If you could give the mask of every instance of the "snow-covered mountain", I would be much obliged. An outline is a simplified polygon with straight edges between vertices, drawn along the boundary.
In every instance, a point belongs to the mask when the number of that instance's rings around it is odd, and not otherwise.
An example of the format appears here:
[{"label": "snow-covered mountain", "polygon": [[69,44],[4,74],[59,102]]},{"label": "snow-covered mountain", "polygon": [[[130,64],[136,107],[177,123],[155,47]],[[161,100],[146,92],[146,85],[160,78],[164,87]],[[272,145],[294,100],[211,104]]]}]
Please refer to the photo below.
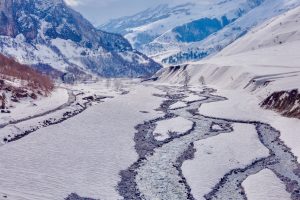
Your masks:
[{"label": "snow-covered mountain", "polygon": [[157,61],[169,64],[175,64],[187,62],[193,60],[199,60],[209,55],[216,53],[246,33],[255,26],[262,23],[267,20],[288,10],[300,5],[300,0],[226,0],[198,1],[187,0],[180,3],[182,4],[169,4],[161,5],[155,8],[148,9],[133,16],[113,20],[99,27],[102,29],[123,34],[133,45],[136,48]]},{"label": "snow-covered mountain", "polygon": [[20,62],[33,65],[39,69],[64,72],[69,72],[78,77],[84,77],[88,74],[95,74],[108,77],[131,77],[151,75],[159,69],[160,65],[132,48],[128,41],[118,34],[113,34],[98,30],[78,13],[66,5],[63,0],[1,0],[0,3],[0,52],[6,55],[14,57]]},{"label": "snow-covered mountain", "polygon": [[175,83],[183,83],[186,79],[192,84],[199,84],[203,83],[216,86],[228,90],[241,91],[246,91],[257,97],[264,107],[278,111],[284,115],[300,118],[299,113],[300,105],[298,93],[300,90],[300,59],[299,55],[300,47],[300,7],[298,7],[271,19],[258,26],[214,56],[188,65],[175,67],[166,68],[160,71],[155,79]]}]

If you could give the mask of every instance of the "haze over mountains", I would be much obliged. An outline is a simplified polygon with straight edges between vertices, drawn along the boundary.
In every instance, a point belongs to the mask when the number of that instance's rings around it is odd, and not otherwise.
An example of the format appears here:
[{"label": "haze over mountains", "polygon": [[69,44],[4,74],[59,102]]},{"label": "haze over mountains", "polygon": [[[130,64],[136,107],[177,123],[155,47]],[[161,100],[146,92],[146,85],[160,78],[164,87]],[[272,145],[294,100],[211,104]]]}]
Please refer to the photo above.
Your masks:
[{"label": "haze over mountains", "polygon": [[113,31],[124,35],[131,43],[136,48],[157,61],[167,64],[178,64],[203,59],[203,58],[216,53],[246,33],[252,28],[275,16],[285,12],[300,5],[299,1],[295,0],[240,0],[236,1],[228,0],[215,0],[211,1],[182,1],[178,3],[163,4],[157,7],[148,9],[135,15],[113,20],[99,27],[100,29]]}]

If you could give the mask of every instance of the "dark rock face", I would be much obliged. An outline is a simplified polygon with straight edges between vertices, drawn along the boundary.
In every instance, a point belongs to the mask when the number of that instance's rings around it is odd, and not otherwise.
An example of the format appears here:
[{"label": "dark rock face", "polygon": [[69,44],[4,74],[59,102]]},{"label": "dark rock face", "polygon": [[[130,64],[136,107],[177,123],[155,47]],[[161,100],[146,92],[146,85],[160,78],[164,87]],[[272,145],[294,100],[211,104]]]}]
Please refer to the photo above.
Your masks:
[{"label": "dark rock face", "polygon": [[284,116],[289,117],[296,118],[300,119],[300,94],[297,89],[296,89],[289,91],[285,91],[275,92],[262,102],[261,106],[266,109],[270,109],[280,113]]},{"label": "dark rock face", "polygon": [[[13,48],[20,49],[26,52],[22,59],[25,57],[25,61],[30,64],[49,65],[57,70],[60,66],[53,66],[43,59],[40,53],[34,51],[44,46],[51,55],[68,67],[64,68],[80,71],[80,76],[85,73],[85,67],[90,72],[95,73],[101,76],[120,77],[125,77],[130,76],[134,77],[141,76],[149,76],[156,72],[161,66],[142,54],[133,50],[129,42],[120,35],[105,32],[97,29],[77,12],[66,5],[63,0],[0,0],[0,51],[5,54],[14,57],[16,57],[6,49]],[[68,46],[74,52],[79,49],[83,51],[72,56],[64,51],[70,50],[60,48]],[[59,44],[52,42],[58,39],[60,43],[65,42],[64,44]],[[12,39],[13,43],[6,38],[2,36],[7,36]],[[131,55],[122,56],[127,51]],[[139,56],[138,60],[133,58]],[[19,40],[24,37],[21,41]]]},{"label": "dark rock face", "polygon": [[14,25],[15,25],[12,13],[12,1],[10,0],[1,0],[0,3],[0,34],[3,35],[11,36],[15,36],[15,32]]},{"label": "dark rock face", "polygon": [[1,0],[0,4],[1,18],[0,24],[2,30],[0,35],[10,36],[14,37],[19,34],[23,34],[27,40],[36,40],[43,21],[44,21],[50,24],[44,31],[44,35],[51,39],[59,38],[72,41],[84,45],[89,48],[102,46],[107,49],[120,51],[125,50],[132,50],[129,42],[119,35],[104,32],[96,30],[91,24],[78,13],[66,5],[63,0]]}]

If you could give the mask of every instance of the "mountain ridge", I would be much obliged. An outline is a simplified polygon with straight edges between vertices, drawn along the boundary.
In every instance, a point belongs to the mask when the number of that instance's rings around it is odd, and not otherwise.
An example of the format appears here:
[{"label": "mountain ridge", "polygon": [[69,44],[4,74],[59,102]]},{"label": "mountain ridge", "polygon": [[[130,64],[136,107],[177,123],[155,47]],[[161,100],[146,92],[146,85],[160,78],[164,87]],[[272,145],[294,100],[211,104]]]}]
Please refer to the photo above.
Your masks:
[{"label": "mountain ridge", "polygon": [[0,6],[1,17],[0,18],[0,52],[8,56],[14,57],[18,60],[27,64],[38,66],[39,65],[47,65],[57,70],[67,73],[72,73],[79,78],[91,74],[95,74],[107,77],[126,77],[149,76],[158,70],[161,66],[139,52],[134,50],[128,41],[120,35],[98,30],[80,14],[65,4],[64,0],[57,0],[53,1],[49,0],[44,1],[40,0],[26,0],[22,1],[16,0],[2,0]]},{"label": "mountain ridge", "polygon": [[[300,1],[294,0],[290,1],[286,0],[270,1],[272,0],[241,0],[237,1],[225,0],[216,0],[209,2],[201,2],[188,0],[181,3],[182,10],[178,12],[174,11],[177,6],[176,4],[162,5],[156,8],[146,10],[130,17],[120,18],[109,22],[99,27],[104,29],[109,28],[123,34],[125,38],[129,40],[133,46],[158,62],[168,65],[180,64],[200,60],[208,56],[215,54],[234,41],[245,34],[252,28],[275,16],[300,5]],[[140,22],[144,22],[143,25],[135,26]],[[160,17],[152,17],[159,13]],[[130,25],[126,27],[126,23]]]}]

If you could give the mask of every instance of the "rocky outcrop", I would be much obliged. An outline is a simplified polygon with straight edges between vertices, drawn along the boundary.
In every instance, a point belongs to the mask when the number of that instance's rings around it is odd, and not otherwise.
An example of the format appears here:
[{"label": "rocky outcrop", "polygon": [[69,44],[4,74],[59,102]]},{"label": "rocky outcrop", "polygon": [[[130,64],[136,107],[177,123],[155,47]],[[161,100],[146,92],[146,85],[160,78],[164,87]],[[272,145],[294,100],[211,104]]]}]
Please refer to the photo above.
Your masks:
[{"label": "rocky outcrop", "polygon": [[300,94],[298,90],[299,89],[295,89],[290,91],[285,91],[275,92],[272,94],[261,103],[261,106],[266,109],[270,109],[275,111],[278,112],[284,116],[293,118],[297,118],[300,119]]},{"label": "rocky outcrop", "polygon": [[14,22],[12,12],[12,1],[10,0],[4,0],[0,1],[0,34],[3,35],[11,36],[15,36],[16,33],[14,27]]}]

